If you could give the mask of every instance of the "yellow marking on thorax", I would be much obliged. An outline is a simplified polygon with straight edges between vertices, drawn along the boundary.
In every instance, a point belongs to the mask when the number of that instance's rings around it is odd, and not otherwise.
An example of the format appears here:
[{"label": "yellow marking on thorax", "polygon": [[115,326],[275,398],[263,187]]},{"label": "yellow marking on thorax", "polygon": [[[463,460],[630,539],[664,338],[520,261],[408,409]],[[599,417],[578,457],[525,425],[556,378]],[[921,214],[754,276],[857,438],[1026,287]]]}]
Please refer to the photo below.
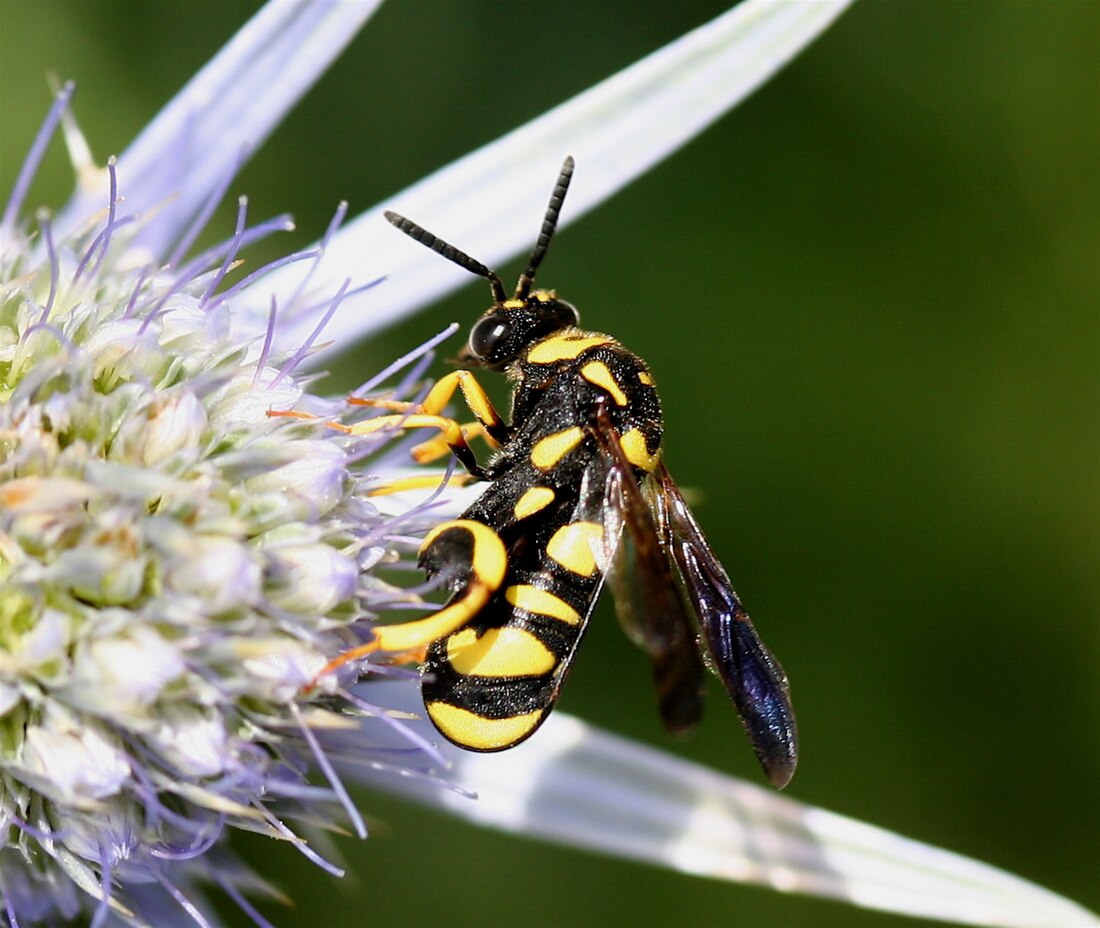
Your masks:
[{"label": "yellow marking on thorax", "polygon": [[583,431],[578,425],[547,436],[536,442],[531,450],[531,460],[535,467],[544,471],[550,471],[567,454],[577,446],[583,438]]},{"label": "yellow marking on thorax", "polygon": [[617,405],[624,406],[628,404],[628,399],[609,368],[603,361],[595,360],[583,365],[580,372],[585,379],[604,390],[609,394]]},{"label": "yellow marking on thorax", "polygon": [[532,487],[525,491],[514,507],[514,516],[517,521],[522,520],[542,510],[554,500],[556,494],[550,487]]},{"label": "yellow marking on thorax", "polygon": [[504,594],[507,602],[520,609],[536,614],[554,618],[573,626],[580,625],[581,615],[567,603],[554,594],[531,585],[520,584],[507,587]]},{"label": "yellow marking on thorax", "polygon": [[659,458],[660,452],[649,454],[644,434],[639,429],[635,428],[629,430],[620,437],[620,442],[624,455],[630,463],[642,470],[649,472],[653,470]]},{"label": "yellow marking on thorax", "polygon": [[597,569],[596,556],[597,547],[603,545],[603,526],[593,522],[580,521],[562,527],[556,531],[547,544],[546,551],[550,558],[571,572],[581,576],[590,577],[594,575]]},{"label": "yellow marking on thorax", "polygon": [[438,701],[426,703],[427,714],[439,730],[448,738],[459,745],[473,750],[486,751],[500,750],[511,746],[531,733],[542,718],[542,710],[501,719],[488,719],[467,710]]},{"label": "yellow marking on thorax", "polygon": [[454,670],[461,674],[494,677],[538,676],[549,672],[557,663],[557,658],[534,634],[518,628],[504,627],[486,630],[479,638],[474,628],[466,628],[447,638],[447,658]]},{"label": "yellow marking on thorax", "polygon": [[526,361],[537,364],[551,364],[566,360],[573,360],[590,348],[613,343],[608,336],[576,334],[553,335],[536,344],[527,352]]},{"label": "yellow marking on thorax", "polygon": [[642,384],[648,386],[653,386],[654,381],[651,375],[647,372],[643,371],[639,371],[637,375],[638,381]]}]

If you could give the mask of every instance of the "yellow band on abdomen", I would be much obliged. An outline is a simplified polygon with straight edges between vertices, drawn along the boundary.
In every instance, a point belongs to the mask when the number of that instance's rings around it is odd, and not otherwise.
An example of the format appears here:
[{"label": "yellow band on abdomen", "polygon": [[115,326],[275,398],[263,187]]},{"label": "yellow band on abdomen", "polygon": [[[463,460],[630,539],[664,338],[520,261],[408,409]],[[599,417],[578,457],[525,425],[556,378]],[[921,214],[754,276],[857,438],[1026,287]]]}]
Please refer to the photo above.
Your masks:
[{"label": "yellow band on abdomen", "polygon": [[453,742],[470,750],[491,751],[506,749],[529,735],[538,725],[545,711],[541,710],[502,719],[489,719],[464,709],[440,701],[426,703],[427,714],[440,732]]}]

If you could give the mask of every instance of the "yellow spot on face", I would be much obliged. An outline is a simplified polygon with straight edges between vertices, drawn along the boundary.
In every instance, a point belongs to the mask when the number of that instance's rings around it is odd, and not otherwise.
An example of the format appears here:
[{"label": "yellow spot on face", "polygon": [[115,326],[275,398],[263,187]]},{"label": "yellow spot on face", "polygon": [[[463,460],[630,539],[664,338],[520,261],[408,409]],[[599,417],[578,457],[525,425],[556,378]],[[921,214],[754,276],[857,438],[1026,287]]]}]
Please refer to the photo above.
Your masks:
[{"label": "yellow spot on face", "polygon": [[590,348],[612,343],[607,336],[575,334],[549,336],[530,349],[527,355],[527,361],[538,364],[548,364],[574,359]]},{"label": "yellow spot on face", "polygon": [[581,375],[588,381],[604,390],[610,395],[617,405],[625,406],[628,400],[611,371],[603,361],[592,361],[583,365],[581,369]]},{"label": "yellow spot on face", "polygon": [[571,625],[580,625],[581,615],[562,599],[552,593],[530,585],[513,585],[505,589],[505,598],[512,605],[529,612],[554,618]]},{"label": "yellow spot on face", "polygon": [[519,628],[504,627],[485,631],[479,638],[473,628],[464,629],[447,638],[447,656],[452,667],[460,674],[494,677],[540,676],[553,669],[557,662],[555,655],[533,634]]},{"label": "yellow spot on face", "polygon": [[437,701],[426,703],[427,714],[442,734],[454,743],[473,750],[486,751],[500,750],[510,747],[530,734],[537,726],[543,714],[540,710],[503,719],[489,719],[464,709]]},{"label": "yellow spot on face", "polygon": [[620,444],[627,460],[635,466],[645,471],[652,471],[656,464],[660,453],[650,454],[647,448],[645,436],[639,429],[635,428],[623,434],[620,438]]},{"label": "yellow spot on face", "polygon": [[528,489],[516,503],[514,509],[514,517],[518,520],[524,519],[542,510],[554,500],[555,494],[551,488],[545,487],[533,487]]},{"label": "yellow spot on face", "polygon": [[596,551],[603,543],[603,527],[597,523],[581,521],[564,526],[556,531],[547,544],[547,555],[553,560],[573,573],[587,577],[593,576],[596,571]]},{"label": "yellow spot on face", "polygon": [[535,443],[531,452],[531,462],[540,470],[547,471],[553,468],[560,460],[580,443],[583,437],[583,431],[579,426],[575,426],[549,435]]},{"label": "yellow spot on face", "polygon": [[523,300],[515,299],[510,299],[501,304],[501,306],[506,309],[518,309],[522,308],[526,305]]},{"label": "yellow spot on face", "polygon": [[652,386],[654,382],[652,376],[648,372],[640,371],[637,375],[639,383],[648,386]]}]

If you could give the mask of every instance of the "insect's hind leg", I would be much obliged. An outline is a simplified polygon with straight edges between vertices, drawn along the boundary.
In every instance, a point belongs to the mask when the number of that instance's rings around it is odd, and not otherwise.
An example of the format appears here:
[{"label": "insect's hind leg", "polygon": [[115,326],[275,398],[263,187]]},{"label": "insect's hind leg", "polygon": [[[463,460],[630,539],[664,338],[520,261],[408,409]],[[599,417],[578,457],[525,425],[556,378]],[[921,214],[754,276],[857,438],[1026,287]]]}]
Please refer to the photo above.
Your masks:
[{"label": "insect's hind leg", "polygon": [[397,653],[420,653],[430,644],[459,630],[481,611],[503,582],[508,564],[507,551],[499,535],[482,522],[460,519],[440,524],[428,534],[420,550],[420,564],[431,575],[441,576],[444,581],[458,589],[458,593],[445,607],[422,619],[398,624],[374,627],[372,640],[361,646],[347,650],[333,659],[317,674],[319,678],[351,661],[382,651]]}]

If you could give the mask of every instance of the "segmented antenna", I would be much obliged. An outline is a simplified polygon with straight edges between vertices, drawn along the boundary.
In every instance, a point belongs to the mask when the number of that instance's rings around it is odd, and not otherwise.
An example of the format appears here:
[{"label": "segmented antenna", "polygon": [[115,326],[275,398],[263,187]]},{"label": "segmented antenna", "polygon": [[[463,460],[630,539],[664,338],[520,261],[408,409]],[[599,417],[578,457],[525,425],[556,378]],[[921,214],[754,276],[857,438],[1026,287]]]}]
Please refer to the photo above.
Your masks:
[{"label": "segmented antenna", "polygon": [[574,169],[574,159],[568,155],[563,164],[548,205],[537,242],[531,254],[527,268],[517,282],[514,298],[524,300],[528,297],[538,267],[544,258],[555,230],[561,209]]},{"label": "segmented antenna", "polygon": [[[383,215],[391,224],[411,238],[471,273],[484,278],[490,282],[493,297],[495,304],[503,304],[508,298],[501,280],[495,272],[452,245],[442,240],[411,220],[395,212],[386,210]],[[538,238],[529,259],[527,268],[518,280],[513,299],[527,300],[537,270],[545,256],[556,227],[563,202],[570,183],[574,168],[573,157],[566,157],[551,195]]]},{"label": "segmented antenna", "polygon": [[386,210],[384,214],[386,219],[400,231],[471,273],[486,279],[490,282],[494,303],[502,303],[508,298],[502,282],[496,273],[460,250],[439,238],[407,218],[395,212]]}]

